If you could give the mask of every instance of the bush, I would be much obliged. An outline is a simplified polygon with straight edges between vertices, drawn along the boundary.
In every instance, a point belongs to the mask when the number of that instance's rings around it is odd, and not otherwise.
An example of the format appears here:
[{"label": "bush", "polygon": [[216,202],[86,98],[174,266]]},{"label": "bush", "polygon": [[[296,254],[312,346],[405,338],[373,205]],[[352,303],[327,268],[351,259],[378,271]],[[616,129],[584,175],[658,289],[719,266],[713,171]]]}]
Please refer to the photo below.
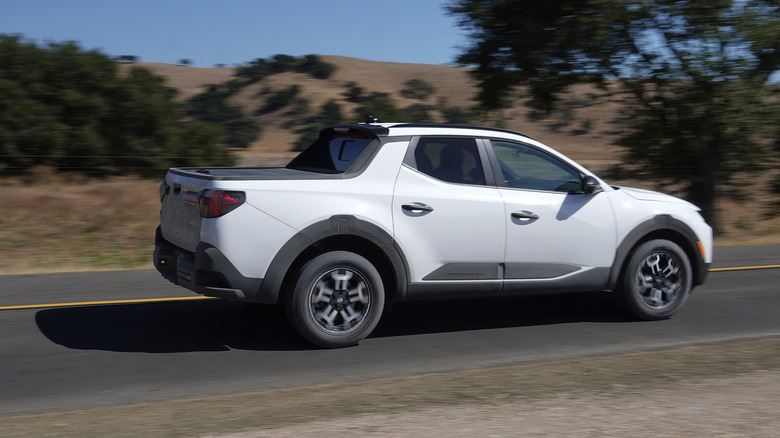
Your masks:
[{"label": "bush", "polygon": [[226,100],[239,89],[234,82],[229,82],[223,85],[209,85],[206,91],[192,98],[184,104],[186,114],[200,121],[216,124],[221,127],[225,135],[225,142],[228,147],[235,148],[245,148],[252,142],[258,138],[261,132],[260,126],[252,119],[246,115],[238,105],[229,104]]},{"label": "bush", "polygon": [[294,71],[299,63],[298,59],[292,56],[283,54],[277,54],[272,57],[272,61],[269,62],[270,69],[274,73],[283,73],[285,72]]},{"label": "bush", "polygon": [[278,54],[267,60],[257,58],[248,65],[239,68],[235,75],[251,82],[257,82],[271,75],[288,72],[295,72],[308,74],[317,79],[329,79],[337,68],[333,65],[322,61],[318,55],[307,55],[302,58],[296,58],[290,55]]},{"label": "bush", "polygon": [[288,105],[293,102],[300,92],[300,85],[293,85],[292,86],[272,93],[266,100],[266,105],[262,108],[261,113],[270,113],[278,110]]},{"label": "bush", "polygon": [[346,84],[347,90],[344,94],[347,101],[357,103],[361,103],[364,97],[363,95],[364,91],[362,87],[357,86],[356,82],[349,82]]},{"label": "bush", "polygon": [[250,65],[238,68],[236,75],[237,77],[246,79],[251,82],[259,81],[272,74],[271,67],[267,61],[263,59],[256,59],[249,64]]},{"label": "bush", "polygon": [[409,117],[405,110],[396,107],[395,103],[388,93],[374,92],[364,98],[362,106],[357,109],[355,113],[358,118],[362,120],[367,116],[372,114],[384,121],[399,121],[397,122],[407,121]]},{"label": "bush", "polygon": [[472,123],[473,115],[470,111],[466,111],[459,107],[446,107],[442,109],[442,114],[446,122],[452,124],[468,124]]},{"label": "bush", "polygon": [[408,121],[418,123],[431,123],[434,121],[431,115],[430,116],[431,107],[427,105],[421,104],[416,104],[409,107],[407,107],[405,111],[408,115]]},{"label": "bush", "polygon": [[310,110],[309,101],[302,97],[298,97],[293,100],[290,110],[286,113],[289,115],[298,117],[305,116]]},{"label": "bush", "polygon": [[304,149],[317,139],[320,127],[324,126],[341,123],[343,119],[340,105],[335,100],[331,100],[322,105],[318,113],[307,120],[306,126],[302,131],[302,133],[295,145],[293,150],[299,151]]},{"label": "bush", "polygon": [[410,79],[403,84],[405,84],[405,88],[401,90],[402,96],[409,98],[421,100],[425,100],[436,92],[436,88],[426,81],[419,79]]},{"label": "bush", "polygon": [[337,68],[333,65],[322,61],[318,55],[306,55],[298,66],[296,70],[301,73],[306,73],[317,79],[326,79],[330,78]]}]

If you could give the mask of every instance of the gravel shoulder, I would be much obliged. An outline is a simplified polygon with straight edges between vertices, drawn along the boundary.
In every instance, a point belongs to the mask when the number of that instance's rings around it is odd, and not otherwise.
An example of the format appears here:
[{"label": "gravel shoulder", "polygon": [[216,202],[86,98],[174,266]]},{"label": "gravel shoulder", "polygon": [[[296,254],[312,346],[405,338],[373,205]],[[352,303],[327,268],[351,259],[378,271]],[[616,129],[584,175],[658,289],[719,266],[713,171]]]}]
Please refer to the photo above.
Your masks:
[{"label": "gravel shoulder", "polygon": [[651,436],[776,437],[780,426],[780,337],[756,341],[563,362],[383,380],[353,384],[279,390],[230,396],[17,417],[0,417],[0,428],[4,437],[133,436],[236,438],[330,436],[337,434],[379,437],[404,436],[450,437],[483,436]]}]

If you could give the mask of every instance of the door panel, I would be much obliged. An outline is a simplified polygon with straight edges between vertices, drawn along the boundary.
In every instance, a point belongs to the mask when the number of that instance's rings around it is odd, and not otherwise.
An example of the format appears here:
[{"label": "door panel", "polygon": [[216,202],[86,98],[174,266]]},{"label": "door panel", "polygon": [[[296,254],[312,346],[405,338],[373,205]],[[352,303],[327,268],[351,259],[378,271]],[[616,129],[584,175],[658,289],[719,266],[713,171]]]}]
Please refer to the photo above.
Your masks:
[{"label": "door panel", "polygon": [[599,288],[603,276],[604,282],[614,259],[616,234],[613,214],[607,193],[585,194],[581,174],[571,166],[546,152],[523,144],[492,140],[488,142],[494,155],[503,185],[499,190],[505,204],[505,218],[507,229],[504,278],[506,291],[543,290],[561,290]]},{"label": "door panel", "polygon": [[[507,225],[506,266],[505,279],[548,279],[572,274],[582,269],[611,266],[614,258],[615,238],[614,221],[606,193],[592,194],[570,194],[509,189],[500,189],[501,194],[506,204],[505,216]],[[513,217],[516,212],[532,213],[538,219]]]},{"label": "door panel", "polygon": [[455,184],[441,181],[403,165],[397,178],[393,203],[393,217],[396,240],[408,259],[411,282],[438,281],[456,282],[471,281],[495,281],[495,293],[500,286],[500,273],[499,268],[504,256],[505,236],[504,207],[502,199],[496,188],[482,185]]}]

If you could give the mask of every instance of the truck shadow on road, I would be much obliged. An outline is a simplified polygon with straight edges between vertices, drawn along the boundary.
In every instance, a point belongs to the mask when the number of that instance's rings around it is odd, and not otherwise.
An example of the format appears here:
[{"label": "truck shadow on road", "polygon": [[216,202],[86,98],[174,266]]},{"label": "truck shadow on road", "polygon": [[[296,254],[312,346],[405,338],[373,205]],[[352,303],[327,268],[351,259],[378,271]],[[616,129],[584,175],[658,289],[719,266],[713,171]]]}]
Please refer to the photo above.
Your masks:
[{"label": "truck shadow on road", "polygon": [[[288,325],[281,308],[270,306],[253,307],[215,299],[211,300],[182,301],[61,308],[43,310],[36,313],[36,322],[39,329],[51,342],[74,349],[132,352],[166,353],[200,351],[227,351],[232,349],[278,351],[316,349],[298,337]],[[395,304],[384,316],[370,338],[380,338],[432,333],[463,332],[477,330],[586,322],[617,323],[630,321],[605,293],[579,293],[556,296],[520,297],[477,300],[434,301]]]}]

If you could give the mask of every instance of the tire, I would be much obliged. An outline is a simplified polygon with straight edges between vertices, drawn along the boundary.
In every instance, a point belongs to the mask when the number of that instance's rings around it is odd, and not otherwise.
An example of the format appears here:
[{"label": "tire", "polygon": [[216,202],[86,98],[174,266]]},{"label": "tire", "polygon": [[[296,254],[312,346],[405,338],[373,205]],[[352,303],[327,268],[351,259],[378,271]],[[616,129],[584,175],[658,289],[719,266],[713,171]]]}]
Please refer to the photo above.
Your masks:
[{"label": "tire", "polygon": [[311,343],[324,348],[339,348],[353,345],[368,336],[376,326],[383,312],[385,296],[382,280],[376,268],[366,259],[354,253],[342,251],[334,251],[317,256],[304,265],[300,270],[295,281],[294,288],[285,294],[285,308],[288,320],[295,331]]},{"label": "tire", "polygon": [[636,248],[632,253],[624,271],[617,297],[620,304],[631,314],[642,320],[656,320],[667,319],[677,312],[686,302],[690,294],[692,286],[692,268],[688,257],[679,245],[669,240],[658,239],[645,242]]}]

